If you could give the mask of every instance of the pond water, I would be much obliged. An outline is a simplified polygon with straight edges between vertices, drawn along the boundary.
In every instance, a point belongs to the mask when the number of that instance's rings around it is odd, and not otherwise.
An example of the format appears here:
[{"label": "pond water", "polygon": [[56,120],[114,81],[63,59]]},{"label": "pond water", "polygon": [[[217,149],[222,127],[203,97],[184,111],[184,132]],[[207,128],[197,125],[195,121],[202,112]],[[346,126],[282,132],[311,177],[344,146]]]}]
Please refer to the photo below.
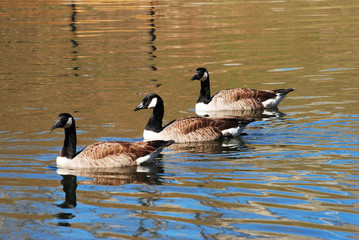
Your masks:
[{"label": "pond water", "polygon": [[[359,47],[359,4],[358,0],[332,1],[309,0],[279,1],[258,0],[160,1],[48,0],[40,1],[0,0],[0,81],[1,120],[0,129],[0,239],[286,239],[359,239],[358,165],[359,157],[359,77],[358,61]],[[165,123],[180,117],[195,115],[194,105],[199,93],[199,83],[190,81],[197,67],[205,67],[210,71],[212,93],[224,88],[243,87],[262,89],[294,88],[276,111],[270,112],[247,127],[242,137],[213,142],[182,145],[176,144],[164,150],[154,165],[127,168],[80,171],[56,169],[55,159],[63,143],[63,131],[49,131],[59,113],[68,112],[76,117],[79,149],[96,141],[109,140],[137,141],[142,139],[142,133],[151,111],[133,112],[145,94],[155,92],[163,97],[165,104]]]}]

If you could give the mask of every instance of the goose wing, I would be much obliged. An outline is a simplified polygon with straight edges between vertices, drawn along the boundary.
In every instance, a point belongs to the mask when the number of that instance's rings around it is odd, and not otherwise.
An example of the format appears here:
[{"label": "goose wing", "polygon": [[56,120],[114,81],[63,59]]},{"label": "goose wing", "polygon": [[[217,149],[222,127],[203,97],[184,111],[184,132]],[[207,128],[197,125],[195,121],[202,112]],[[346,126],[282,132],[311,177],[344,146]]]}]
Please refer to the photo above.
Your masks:
[{"label": "goose wing", "polygon": [[220,91],[213,96],[213,98],[222,98],[225,103],[229,103],[231,102],[238,101],[246,99],[257,99],[261,102],[277,96],[276,92],[271,90],[259,90],[244,88],[231,88],[233,89],[228,89]]},{"label": "goose wing", "polygon": [[277,96],[276,92],[269,90],[259,90],[244,88],[235,88],[223,90],[217,93],[213,96],[211,101],[216,105],[221,106],[227,106],[228,110],[235,109],[258,109],[263,108],[262,102],[263,102],[271,98],[275,98]]},{"label": "goose wing", "polygon": [[141,157],[154,153],[157,149],[162,148],[171,144],[171,142],[162,141],[140,142],[132,142],[110,141],[107,142],[99,142],[88,146],[80,152],[81,153],[72,160],[77,162],[82,167],[121,167],[126,166],[137,165],[136,160]]},{"label": "goose wing", "polygon": [[162,132],[168,138],[180,143],[183,142],[208,141],[212,141],[223,137],[222,131],[226,129],[234,128],[240,126],[241,122],[238,118],[215,118],[193,117],[189,117],[178,119],[172,122],[165,126]]}]

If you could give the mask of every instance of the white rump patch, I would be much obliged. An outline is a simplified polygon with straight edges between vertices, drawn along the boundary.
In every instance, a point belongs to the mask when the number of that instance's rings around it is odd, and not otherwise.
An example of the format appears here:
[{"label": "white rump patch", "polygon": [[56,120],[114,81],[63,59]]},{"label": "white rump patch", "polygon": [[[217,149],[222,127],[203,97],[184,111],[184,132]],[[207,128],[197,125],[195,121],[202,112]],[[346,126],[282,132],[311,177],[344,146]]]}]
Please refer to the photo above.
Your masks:
[{"label": "white rump patch", "polygon": [[149,108],[155,108],[157,104],[157,100],[158,102],[157,98],[158,97],[154,98],[153,98],[150,103],[148,107]]},{"label": "white rump patch", "polygon": [[222,134],[226,137],[237,137],[242,133],[246,126],[246,125],[244,126],[239,126],[234,128],[230,128],[222,131]]},{"label": "white rump patch", "polygon": [[278,106],[281,101],[285,98],[286,94],[282,94],[282,95],[277,93],[277,96],[275,98],[271,98],[263,102],[262,103],[265,109],[266,108],[273,108]]},{"label": "white rump patch", "polygon": [[139,165],[143,163],[152,163],[162,150],[164,148],[160,148],[158,149],[154,152],[145,156],[141,157],[137,159],[136,160],[137,165]]},{"label": "white rump patch", "polygon": [[204,72],[204,74],[200,80],[201,81],[206,81],[208,77],[208,73],[206,72]]},{"label": "white rump patch", "polygon": [[64,127],[65,128],[69,128],[72,124],[73,122],[72,117],[70,117]]}]

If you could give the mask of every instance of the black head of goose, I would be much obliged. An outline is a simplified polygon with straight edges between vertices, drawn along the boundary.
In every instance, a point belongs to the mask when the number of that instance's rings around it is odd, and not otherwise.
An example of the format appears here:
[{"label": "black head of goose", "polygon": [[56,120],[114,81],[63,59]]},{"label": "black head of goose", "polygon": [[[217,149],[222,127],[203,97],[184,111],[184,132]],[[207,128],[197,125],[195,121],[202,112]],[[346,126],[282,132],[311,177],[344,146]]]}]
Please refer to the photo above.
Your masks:
[{"label": "black head of goose", "polygon": [[145,96],[141,103],[133,110],[135,111],[143,109],[153,109],[153,112],[144,130],[143,136],[145,140],[173,140],[178,143],[205,141],[212,141],[224,137],[235,137],[239,136],[247,125],[254,120],[249,118],[249,120],[236,117],[213,118],[197,117],[187,117],[174,120],[162,128],[162,121],[164,114],[164,107],[162,98],[156,94],[150,94]]},{"label": "black head of goose", "polygon": [[78,152],[76,152],[76,131],[74,118],[69,113],[60,113],[56,122],[51,129],[52,130],[58,128],[64,128],[65,134],[65,138],[63,146],[56,160],[57,166],[60,168],[69,168],[73,169],[82,168],[108,168],[129,166],[152,162],[156,158],[163,148],[171,145],[174,141],[161,141],[139,142],[130,142],[116,141],[98,142],[90,145]]},{"label": "black head of goose", "polygon": [[210,92],[210,80],[208,71],[204,68],[197,68],[195,75],[193,76],[191,80],[199,80],[201,83],[201,88],[199,97],[196,103],[196,112],[200,112],[201,114],[206,111],[231,110],[248,110],[259,109],[276,108],[279,104],[289,92],[294,91],[292,88],[285,89],[267,90],[259,90],[244,88],[235,88],[222,90],[217,93],[211,97]]}]

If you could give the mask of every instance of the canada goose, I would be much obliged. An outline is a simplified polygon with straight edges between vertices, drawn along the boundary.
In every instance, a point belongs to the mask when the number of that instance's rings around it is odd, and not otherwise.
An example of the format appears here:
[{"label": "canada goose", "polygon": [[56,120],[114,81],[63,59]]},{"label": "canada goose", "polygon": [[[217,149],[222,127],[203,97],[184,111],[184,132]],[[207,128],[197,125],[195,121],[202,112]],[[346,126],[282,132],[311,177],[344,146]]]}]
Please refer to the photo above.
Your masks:
[{"label": "canada goose", "polygon": [[157,157],[164,147],[171,145],[174,141],[162,141],[140,142],[128,142],[116,141],[98,142],[90,145],[78,152],[76,152],[76,137],[75,120],[69,113],[61,113],[58,117],[57,121],[51,129],[52,130],[56,128],[64,128],[65,134],[65,138],[63,146],[56,160],[57,166],[61,168],[96,168],[121,167],[135,165],[139,165],[143,163],[150,163]]},{"label": "canada goose", "polygon": [[222,90],[217,93],[211,97],[210,92],[210,82],[209,75],[208,71],[204,68],[197,68],[195,75],[193,76],[191,80],[201,80],[201,88],[199,97],[196,103],[195,111],[198,112],[210,111],[225,110],[250,110],[255,109],[276,108],[289,92],[294,91],[292,88],[285,89],[269,90],[259,90],[244,88],[235,88]]},{"label": "canada goose", "polygon": [[177,143],[204,141],[210,141],[225,137],[235,137],[239,136],[247,125],[254,120],[244,120],[238,117],[218,118],[192,117],[187,117],[175,120],[162,127],[162,121],[164,113],[164,107],[162,98],[156,94],[150,94],[145,96],[141,103],[133,110],[136,111],[142,109],[149,109],[153,108],[153,112],[145,128],[143,135],[145,140],[173,140]]}]

